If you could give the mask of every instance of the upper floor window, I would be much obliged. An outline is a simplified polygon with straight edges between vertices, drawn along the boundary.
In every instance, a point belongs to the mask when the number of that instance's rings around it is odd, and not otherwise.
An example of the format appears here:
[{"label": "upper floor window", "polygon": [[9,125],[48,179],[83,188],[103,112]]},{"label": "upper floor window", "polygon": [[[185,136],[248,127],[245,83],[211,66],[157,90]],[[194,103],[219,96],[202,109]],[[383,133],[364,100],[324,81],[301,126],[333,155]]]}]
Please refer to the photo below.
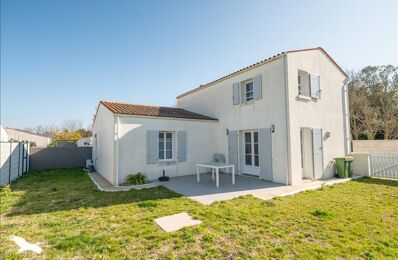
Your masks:
[{"label": "upper floor window", "polygon": [[297,81],[298,93],[301,97],[302,96],[310,97],[310,88],[309,79],[309,75],[307,72],[300,70],[298,70]]},{"label": "upper floor window", "polygon": [[298,77],[298,90],[300,95],[302,95],[304,90],[304,87],[302,81],[302,75],[299,74]]},{"label": "upper floor window", "polygon": [[172,132],[159,132],[159,160],[171,160],[173,156],[173,136]]},{"label": "upper floor window", "polygon": [[244,95],[246,103],[248,101],[250,101],[254,99],[254,92],[253,85],[253,81],[247,81],[249,82],[245,82],[244,85],[245,95]]}]

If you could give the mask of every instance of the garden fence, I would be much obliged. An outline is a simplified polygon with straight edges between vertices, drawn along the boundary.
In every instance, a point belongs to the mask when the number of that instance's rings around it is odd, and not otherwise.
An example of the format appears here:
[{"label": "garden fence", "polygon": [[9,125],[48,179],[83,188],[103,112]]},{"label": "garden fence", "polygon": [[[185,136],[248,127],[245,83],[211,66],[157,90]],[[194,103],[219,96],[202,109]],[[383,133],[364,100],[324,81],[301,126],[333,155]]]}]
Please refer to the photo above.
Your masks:
[{"label": "garden fence", "polygon": [[8,184],[25,174],[29,169],[29,151],[30,147],[29,142],[1,142],[0,156],[0,163],[1,167],[0,172],[0,185],[2,186]]},{"label": "garden fence", "polygon": [[398,179],[398,154],[370,154],[370,166],[371,176],[377,177],[388,178]]}]

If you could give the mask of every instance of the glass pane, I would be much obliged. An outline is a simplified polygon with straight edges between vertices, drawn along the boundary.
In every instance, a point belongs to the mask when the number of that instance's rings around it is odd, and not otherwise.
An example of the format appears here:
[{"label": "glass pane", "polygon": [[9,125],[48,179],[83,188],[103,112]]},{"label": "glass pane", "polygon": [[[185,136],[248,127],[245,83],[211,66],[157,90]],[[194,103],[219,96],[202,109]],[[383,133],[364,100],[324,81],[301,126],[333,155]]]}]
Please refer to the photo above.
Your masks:
[{"label": "glass pane", "polygon": [[254,157],[255,162],[255,166],[259,166],[259,157],[260,156],[256,155]]},{"label": "glass pane", "polygon": [[254,143],[258,143],[258,132],[254,132]]},{"label": "glass pane", "polygon": [[163,150],[164,148],[164,143],[163,142],[159,142],[159,150]]},{"label": "glass pane", "polygon": [[245,144],[245,154],[251,154],[252,153],[251,148],[251,144]]},{"label": "glass pane", "polygon": [[250,82],[246,84],[246,92],[250,92],[253,91],[253,82]]},{"label": "glass pane", "polygon": [[246,155],[245,158],[245,164],[248,165],[252,165],[252,156],[250,155]]},{"label": "glass pane", "polygon": [[171,150],[172,148],[172,142],[166,142],[166,148],[167,150]]},{"label": "glass pane", "polygon": [[163,132],[159,132],[159,139],[163,139],[164,137],[164,133]]},{"label": "glass pane", "polygon": [[251,143],[251,133],[245,133],[245,142],[247,143]]},{"label": "glass pane", "polygon": [[168,141],[170,140],[171,142],[172,137],[172,133],[166,133],[166,137]]},{"label": "glass pane", "polygon": [[164,159],[164,152],[159,150],[159,159]]},{"label": "glass pane", "polygon": [[170,151],[166,151],[166,159],[171,159],[172,157],[172,152]]},{"label": "glass pane", "polygon": [[254,144],[254,154],[257,155],[259,154],[258,144]]}]

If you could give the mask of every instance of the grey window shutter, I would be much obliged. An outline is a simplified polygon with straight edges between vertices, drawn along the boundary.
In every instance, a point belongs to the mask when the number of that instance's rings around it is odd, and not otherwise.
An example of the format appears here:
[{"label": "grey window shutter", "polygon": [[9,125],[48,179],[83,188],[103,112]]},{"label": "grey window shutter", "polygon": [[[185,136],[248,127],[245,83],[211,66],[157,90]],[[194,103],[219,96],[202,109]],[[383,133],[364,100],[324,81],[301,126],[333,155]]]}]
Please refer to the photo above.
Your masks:
[{"label": "grey window shutter", "polygon": [[262,98],[262,76],[261,74],[256,76],[253,79],[253,85],[254,95],[254,99],[257,100]]},{"label": "grey window shutter", "polygon": [[233,105],[237,105],[240,104],[240,92],[239,83],[237,82],[238,83],[233,83]]},{"label": "grey window shutter", "polygon": [[238,171],[238,131],[229,131],[228,136],[228,144],[229,162],[230,164],[234,164],[235,166],[235,173],[239,172]]},{"label": "grey window shutter", "polygon": [[322,129],[315,128],[312,130],[313,152],[313,157],[314,175],[314,179],[318,179],[323,177],[323,144],[322,133]]},{"label": "grey window shutter", "polygon": [[177,160],[180,162],[186,161],[187,159],[187,136],[186,131],[178,131],[177,134]]},{"label": "grey window shutter", "polygon": [[147,163],[149,164],[153,164],[157,163],[159,156],[158,152],[159,140],[158,142],[159,136],[159,131],[158,131],[151,130],[147,131]]},{"label": "grey window shutter", "polygon": [[260,179],[268,180],[269,181],[273,181],[272,162],[272,143],[271,128],[261,128],[263,129],[259,129],[259,155],[260,175]]},{"label": "grey window shutter", "polygon": [[311,74],[309,75],[310,79],[310,93],[312,98],[320,99],[320,80],[319,76]]}]

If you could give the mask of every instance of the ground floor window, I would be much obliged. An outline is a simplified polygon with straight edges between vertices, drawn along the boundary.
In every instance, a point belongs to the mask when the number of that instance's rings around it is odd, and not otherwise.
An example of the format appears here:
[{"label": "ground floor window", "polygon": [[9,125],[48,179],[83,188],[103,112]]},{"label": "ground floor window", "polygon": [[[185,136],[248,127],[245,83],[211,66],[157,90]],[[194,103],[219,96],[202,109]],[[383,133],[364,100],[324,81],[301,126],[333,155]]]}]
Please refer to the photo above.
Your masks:
[{"label": "ground floor window", "polygon": [[173,136],[172,132],[159,132],[159,159],[162,160],[168,160],[172,159],[173,151]]}]

